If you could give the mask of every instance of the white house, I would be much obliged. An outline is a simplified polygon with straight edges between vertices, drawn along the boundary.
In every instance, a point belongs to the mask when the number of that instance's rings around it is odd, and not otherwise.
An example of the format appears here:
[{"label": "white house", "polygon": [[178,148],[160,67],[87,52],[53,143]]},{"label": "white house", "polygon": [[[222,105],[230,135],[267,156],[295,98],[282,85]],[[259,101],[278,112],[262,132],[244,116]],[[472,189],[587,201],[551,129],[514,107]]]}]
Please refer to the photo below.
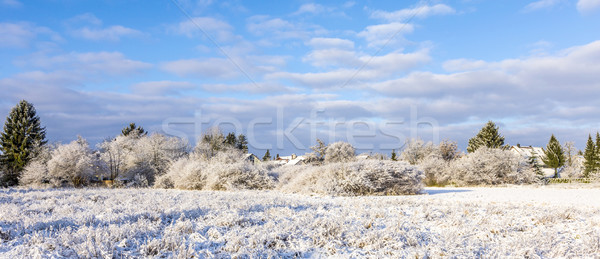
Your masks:
[{"label": "white house", "polygon": [[553,168],[549,168],[544,164],[542,160],[545,156],[545,155],[544,151],[542,147],[538,147],[526,146],[517,145],[511,147],[510,150],[514,153],[523,157],[523,158],[528,159],[532,156],[536,158],[536,163],[540,166],[542,171],[546,177],[553,177],[554,175],[554,170]]}]

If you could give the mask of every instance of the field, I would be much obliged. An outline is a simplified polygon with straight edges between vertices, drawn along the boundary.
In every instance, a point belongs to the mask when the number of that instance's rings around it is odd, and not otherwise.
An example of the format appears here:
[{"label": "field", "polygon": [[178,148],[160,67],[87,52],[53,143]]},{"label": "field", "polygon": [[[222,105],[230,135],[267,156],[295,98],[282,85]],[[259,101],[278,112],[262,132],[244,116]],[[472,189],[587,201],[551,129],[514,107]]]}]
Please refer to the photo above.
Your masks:
[{"label": "field", "polygon": [[369,257],[373,258],[426,257],[587,257],[600,256],[600,189],[541,187],[508,187],[504,188],[426,188],[427,194],[407,196],[349,197],[312,196],[266,191],[216,192],[142,189],[62,189],[56,190],[0,189],[0,258],[37,257],[80,257],[89,258],[168,257],[188,258],[217,257]]}]

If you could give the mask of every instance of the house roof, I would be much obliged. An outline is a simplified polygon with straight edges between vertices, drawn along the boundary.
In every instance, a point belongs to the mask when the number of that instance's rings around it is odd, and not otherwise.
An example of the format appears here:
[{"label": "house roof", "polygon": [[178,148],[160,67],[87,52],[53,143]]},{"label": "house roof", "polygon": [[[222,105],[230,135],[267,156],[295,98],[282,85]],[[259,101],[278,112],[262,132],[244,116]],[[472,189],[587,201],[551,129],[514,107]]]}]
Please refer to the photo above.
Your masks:
[{"label": "house roof", "polygon": [[530,157],[534,155],[538,157],[544,156],[544,152],[543,148],[539,147],[525,146],[512,146],[510,150],[524,157]]}]

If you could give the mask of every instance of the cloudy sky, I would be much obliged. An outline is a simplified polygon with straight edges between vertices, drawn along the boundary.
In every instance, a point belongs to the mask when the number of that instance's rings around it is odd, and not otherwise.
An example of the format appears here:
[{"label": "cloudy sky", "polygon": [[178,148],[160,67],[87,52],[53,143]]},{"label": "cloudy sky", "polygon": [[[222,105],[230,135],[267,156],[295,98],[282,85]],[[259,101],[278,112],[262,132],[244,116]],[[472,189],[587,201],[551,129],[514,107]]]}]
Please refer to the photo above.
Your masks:
[{"label": "cloudy sky", "polygon": [[162,132],[195,140],[194,136],[212,125],[220,125],[224,131],[236,131],[250,136],[251,151],[261,154],[268,148],[275,154],[303,153],[318,137],[328,142],[346,140],[363,150],[400,148],[406,138],[418,136],[426,140],[454,139],[462,149],[487,120],[496,121],[509,144],[544,146],[553,132],[562,141],[573,141],[582,149],[588,134],[600,130],[600,0],[495,1],[491,0],[421,1],[226,1],[198,0],[128,1],[34,1],[0,0],[0,112],[2,119],[21,98],[35,105],[52,141],[68,142],[80,134],[94,144],[115,135],[129,122],[135,122],[153,132]]}]

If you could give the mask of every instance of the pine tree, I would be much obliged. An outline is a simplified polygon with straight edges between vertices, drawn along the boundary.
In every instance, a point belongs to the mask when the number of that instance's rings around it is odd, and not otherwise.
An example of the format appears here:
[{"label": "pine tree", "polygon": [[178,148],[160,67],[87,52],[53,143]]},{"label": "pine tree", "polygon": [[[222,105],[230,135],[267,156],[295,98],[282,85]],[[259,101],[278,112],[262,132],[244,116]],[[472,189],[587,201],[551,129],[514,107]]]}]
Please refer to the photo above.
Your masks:
[{"label": "pine tree", "polygon": [[597,156],[596,151],[597,151],[593,141],[591,135],[589,135],[588,138],[584,154],[585,161],[584,166],[584,178],[588,178],[593,171],[594,173],[595,167],[596,169]]},{"label": "pine tree", "polygon": [[225,137],[224,143],[228,145],[233,148],[234,147],[236,147],[237,141],[237,137],[236,139],[235,133],[231,132]]},{"label": "pine tree", "polygon": [[599,173],[600,171],[600,133],[598,132],[597,131],[596,138],[595,155],[596,155],[595,160],[594,174],[595,173]]},{"label": "pine tree", "polygon": [[552,135],[548,144],[545,150],[544,149],[545,156],[542,160],[545,164],[555,170],[554,178],[558,178],[558,168],[563,166],[565,163],[565,157],[563,149],[559,142],[552,133]]},{"label": "pine tree", "polygon": [[527,162],[531,166],[538,177],[538,178],[543,179],[544,177],[544,175],[538,163],[537,159],[537,155],[535,151],[532,151],[532,153]]},{"label": "pine tree", "polygon": [[46,132],[45,128],[41,126],[40,118],[37,116],[36,111],[33,105],[25,100],[21,100],[10,112],[6,120],[3,131],[0,137],[0,149],[2,152],[0,159],[1,164],[5,172],[0,182],[3,186],[9,186],[18,184],[18,179],[22,170],[35,155],[35,151],[41,146],[45,145],[47,141],[45,140]]},{"label": "pine tree", "polygon": [[237,149],[241,150],[245,153],[249,152],[248,151],[248,143],[246,138],[245,135],[241,134],[238,137],[237,142],[237,146],[236,144]]},{"label": "pine tree", "polygon": [[396,149],[392,150],[391,156],[391,160],[393,161],[397,161],[397,155],[395,151],[395,150]]},{"label": "pine tree", "polygon": [[130,123],[129,126],[126,127],[122,129],[122,135],[125,136],[131,136],[135,138],[137,138],[142,137],[147,135],[147,131],[144,130],[141,126],[137,126],[137,128],[135,123]]},{"label": "pine tree", "polygon": [[475,151],[481,147],[496,148],[506,149],[509,147],[504,145],[504,138],[499,132],[499,127],[495,125],[495,123],[491,121],[487,121],[489,122],[481,129],[477,135],[469,140],[467,150],[470,154]]},{"label": "pine tree", "polygon": [[316,139],[317,145],[310,147],[317,156],[317,157],[319,160],[323,160],[325,156],[325,150],[327,149],[327,145],[325,145],[323,141],[318,138]]},{"label": "pine tree", "polygon": [[270,150],[269,152],[268,148],[265,154],[262,159],[263,161],[267,161],[271,160]]}]

